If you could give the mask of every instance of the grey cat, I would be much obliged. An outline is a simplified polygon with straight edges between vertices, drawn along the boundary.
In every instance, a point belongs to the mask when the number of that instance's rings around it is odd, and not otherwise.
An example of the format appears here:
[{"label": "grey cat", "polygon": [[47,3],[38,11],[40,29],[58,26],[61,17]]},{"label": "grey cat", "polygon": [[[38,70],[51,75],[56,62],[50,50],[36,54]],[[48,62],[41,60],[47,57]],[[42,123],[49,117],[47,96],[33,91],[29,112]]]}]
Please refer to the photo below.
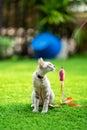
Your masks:
[{"label": "grey cat", "polygon": [[34,90],[32,94],[32,100],[33,102],[32,107],[34,107],[33,112],[38,112],[39,106],[39,105],[43,105],[42,113],[46,113],[48,110],[48,106],[51,105],[51,104],[54,100],[54,94],[52,89],[51,88],[50,83],[47,77],[46,78],[46,73],[51,72],[49,71],[53,71],[55,70],[55,66],[51,63],[49,62],[45,62],[41,57],[38,61],[38,65],[39,64],[36,70],[33,75],[33,84]]}]

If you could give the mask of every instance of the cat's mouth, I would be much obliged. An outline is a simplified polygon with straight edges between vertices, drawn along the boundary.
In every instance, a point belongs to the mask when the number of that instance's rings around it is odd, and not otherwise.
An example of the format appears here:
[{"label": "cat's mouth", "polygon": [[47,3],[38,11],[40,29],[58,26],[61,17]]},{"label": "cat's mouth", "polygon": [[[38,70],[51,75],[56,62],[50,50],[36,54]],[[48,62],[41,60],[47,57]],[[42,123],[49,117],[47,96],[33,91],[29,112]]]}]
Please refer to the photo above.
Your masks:
[{"label": "cat's mouth", "polygon": [[54,68],[53,70],[54,72],[56,68]]},{"label": "cat's mouth", "polygon": [[55,71],[56,68],[52,68],[51,71]]}]

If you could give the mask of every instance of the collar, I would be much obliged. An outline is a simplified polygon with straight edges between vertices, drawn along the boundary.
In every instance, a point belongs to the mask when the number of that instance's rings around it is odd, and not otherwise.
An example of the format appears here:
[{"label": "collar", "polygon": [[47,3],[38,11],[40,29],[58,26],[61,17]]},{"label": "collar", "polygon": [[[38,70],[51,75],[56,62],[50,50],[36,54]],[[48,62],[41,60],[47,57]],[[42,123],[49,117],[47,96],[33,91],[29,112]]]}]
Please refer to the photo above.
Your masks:
[{"label": "collar", "polygon": [[45,77],[40,75],[39,75],[36,71],[36,74],[39,79],[43,79]]}]

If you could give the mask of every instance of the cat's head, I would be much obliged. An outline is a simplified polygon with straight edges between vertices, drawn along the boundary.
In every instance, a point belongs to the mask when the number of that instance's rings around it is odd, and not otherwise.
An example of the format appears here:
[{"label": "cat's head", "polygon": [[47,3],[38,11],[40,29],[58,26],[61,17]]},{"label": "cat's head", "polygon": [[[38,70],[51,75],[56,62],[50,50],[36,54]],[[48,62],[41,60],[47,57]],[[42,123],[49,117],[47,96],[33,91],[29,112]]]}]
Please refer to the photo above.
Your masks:
[{"label": "cat's head", "polygon": [[56,70],[55,69],[55,67],[51,62],[47,62],[42,59],[44,58],[40,58],[38,59],[39,67],[40,69],[46,73],[52,71]]}]

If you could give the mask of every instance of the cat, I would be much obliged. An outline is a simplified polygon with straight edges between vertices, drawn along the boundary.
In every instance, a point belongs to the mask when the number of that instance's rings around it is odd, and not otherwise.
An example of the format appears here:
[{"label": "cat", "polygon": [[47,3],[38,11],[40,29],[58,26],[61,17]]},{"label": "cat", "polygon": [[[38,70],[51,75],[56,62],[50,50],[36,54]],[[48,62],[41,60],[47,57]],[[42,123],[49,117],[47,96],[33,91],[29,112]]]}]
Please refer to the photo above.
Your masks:
[{"label": "cat", "polygon": [[32,100],[33,102],[32,107],[34,107],[33,112],[38,112],[39,106],[40,105],[42,105],[43,106],[42,113],[47,113],[48,109],[48,105],[49,107],[54,100],[54,96],[55,98],[53,90],[51,88],[50,83],[46,75],[46,73],[51,72],[49,71],[53,71],[55,70],[55,66],[50,62],[47,62],[42,59],[44,58],[39,58],[38,60],[38,64],[39,64],[36,70],[33,75],[33,83],[34,91],[32,93]]}]

